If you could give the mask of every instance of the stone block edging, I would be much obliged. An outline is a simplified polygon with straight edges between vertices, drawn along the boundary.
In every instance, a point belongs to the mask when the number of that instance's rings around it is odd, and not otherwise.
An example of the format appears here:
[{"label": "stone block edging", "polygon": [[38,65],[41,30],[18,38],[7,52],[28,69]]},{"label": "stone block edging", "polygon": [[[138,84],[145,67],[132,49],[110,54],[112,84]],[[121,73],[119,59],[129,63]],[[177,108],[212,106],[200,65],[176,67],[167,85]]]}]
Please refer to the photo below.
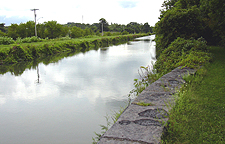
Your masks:
[{"label": "stone block edging", "polygon": [[[156,81],[146,88],[126,109],[121,115],[117,121],[101,138],[98,144],[156,144],[160,143],[161,138],[164,128],[161,121],[168,122],[168,111],[174,106],[175,102],[174,98],[172,96],[176,91],[181,88],[181,85],[185,82],[182,77],[183,75],[188,74],[195,74],[196,70],[188,68],[184,68],[178,67],[160,78],[160,79]],[[151,106],[143,106],[137,105],[138,102],[151,103]],[[167,104],[170,103],[170,106]]]}]

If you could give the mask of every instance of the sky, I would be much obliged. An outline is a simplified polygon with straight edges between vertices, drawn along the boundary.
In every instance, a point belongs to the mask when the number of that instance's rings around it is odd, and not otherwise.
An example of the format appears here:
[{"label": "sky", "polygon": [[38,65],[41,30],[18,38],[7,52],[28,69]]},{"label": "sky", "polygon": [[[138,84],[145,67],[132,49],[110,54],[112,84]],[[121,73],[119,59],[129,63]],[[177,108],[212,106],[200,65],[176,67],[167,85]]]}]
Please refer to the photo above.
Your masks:
[{"label": "sky", "polygon": [[36,11],[38,23],[41,23],[54,20],[61,24],[65,24],[68,22],[83,23],[88,24],[98,23],[100,18],[105,18],[108,23],[128,24],[128,23],[133,22],[141,23],[143,24],[147,22],[153,27],[157,21],[160,14],[160,10],[164,0],[63,0],[59,1],[53,0],[36,0],[38,1],[30,0],[10,0],[1,2],[0,9],[0,23],[5,23],[6,27],[12,24],[10,23],[15,23],[19,24],[34,20],[34,12],[30,9],[40,9]]}]

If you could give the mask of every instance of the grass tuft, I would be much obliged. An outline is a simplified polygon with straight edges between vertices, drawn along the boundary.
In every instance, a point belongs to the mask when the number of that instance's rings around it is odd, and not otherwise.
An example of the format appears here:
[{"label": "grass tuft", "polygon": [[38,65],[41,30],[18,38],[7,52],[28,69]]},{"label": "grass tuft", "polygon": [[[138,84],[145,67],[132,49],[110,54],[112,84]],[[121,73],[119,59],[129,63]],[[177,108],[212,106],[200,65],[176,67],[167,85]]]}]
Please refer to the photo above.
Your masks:
[{"label": "grass tuft", "polygon": [[142,101],[134,103],[134,104],[141,106],[153,106],[155,104],[150,103],[146,103]]}]

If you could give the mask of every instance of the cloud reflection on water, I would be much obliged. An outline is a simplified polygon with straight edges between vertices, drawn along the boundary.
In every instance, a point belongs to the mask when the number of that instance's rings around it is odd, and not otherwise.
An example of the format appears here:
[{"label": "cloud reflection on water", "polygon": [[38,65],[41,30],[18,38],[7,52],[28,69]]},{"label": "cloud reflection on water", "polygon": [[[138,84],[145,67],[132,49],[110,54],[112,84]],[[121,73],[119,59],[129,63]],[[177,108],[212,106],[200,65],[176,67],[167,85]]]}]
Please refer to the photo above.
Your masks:
[{"label": "cloud reflection on water", "polygon": [[[146,55],[147,58],[143,59],[145,57],[139,55],[142,53],[150,53],[149,52],[149,43],[137,42],[132,42],[132,45],[125,44],[118,46],[113,46],[109,48],[105,51],[100,50],[96,51],[90,51],[85,54],[79,54],[73,57],[66,58],[62,60],[57,63],[47,65],[39,64],[40,82],[42,83],[38,85],[34,83],[37,78],[37,74],[36,70],[28,70],[23,73],[20,77],[14,77],[8,73],[4,76],[1,76],[1,93],[8,98],[12,98],[15,100],[23,100],[32,101],[49,97],[67,96],[71,96],[79,98],[86,97],[93,103],[97,100],[94,100],[101,95],[104,98],[111,97],[115,97],[120,98],[120,96],[117,97],[116,95],[120,95],[124,90],[129,92],[134,80],[130,78],[137,78],[137,74],[138,66],[143,65],[143,62],[140,62],[140,57],[144,63],[149,62],[147,54]],[[155,49],[150,49],[151,54],[150,55],[152,59],[154,54]],[[0,103],[2,104],[6,102],[1,95]],[[137,49],[135,43],[139,43],[142,47]],[[121,83],[124,81],[131,82],[129,83]],[[152,46],[151,42],[150,46]]]}]

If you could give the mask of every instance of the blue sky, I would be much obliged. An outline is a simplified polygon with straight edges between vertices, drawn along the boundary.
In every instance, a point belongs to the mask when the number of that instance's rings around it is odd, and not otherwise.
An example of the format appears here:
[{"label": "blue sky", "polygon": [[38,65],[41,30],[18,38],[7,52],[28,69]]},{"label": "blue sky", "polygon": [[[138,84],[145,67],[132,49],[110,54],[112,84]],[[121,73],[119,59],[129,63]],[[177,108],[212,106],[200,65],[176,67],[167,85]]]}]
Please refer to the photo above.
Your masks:
[{"label": "blue sky", "polygon": [[9,26],[12,23],[24,23],[30,20],[34,20],[34,13],[29,9],[39,9],[37,12],[37,18],[39,23],[44,23],[42,22],[54,20],[61,24],[65,24],[68,22],[88,23],[90,24],[94,23],[98,23],[100,18],[104,18],[110,23],[127,24],[130,22],[134,22],[143,23],[148,22],[152,27],[157,22],[160,15],[160,11],[162,4],[164,0],[65,0],[61,1],[49,0],[40,0],[36,1],[30,0],[11,0],[2,2],[0,6],[0,23],[4,23]]}]

